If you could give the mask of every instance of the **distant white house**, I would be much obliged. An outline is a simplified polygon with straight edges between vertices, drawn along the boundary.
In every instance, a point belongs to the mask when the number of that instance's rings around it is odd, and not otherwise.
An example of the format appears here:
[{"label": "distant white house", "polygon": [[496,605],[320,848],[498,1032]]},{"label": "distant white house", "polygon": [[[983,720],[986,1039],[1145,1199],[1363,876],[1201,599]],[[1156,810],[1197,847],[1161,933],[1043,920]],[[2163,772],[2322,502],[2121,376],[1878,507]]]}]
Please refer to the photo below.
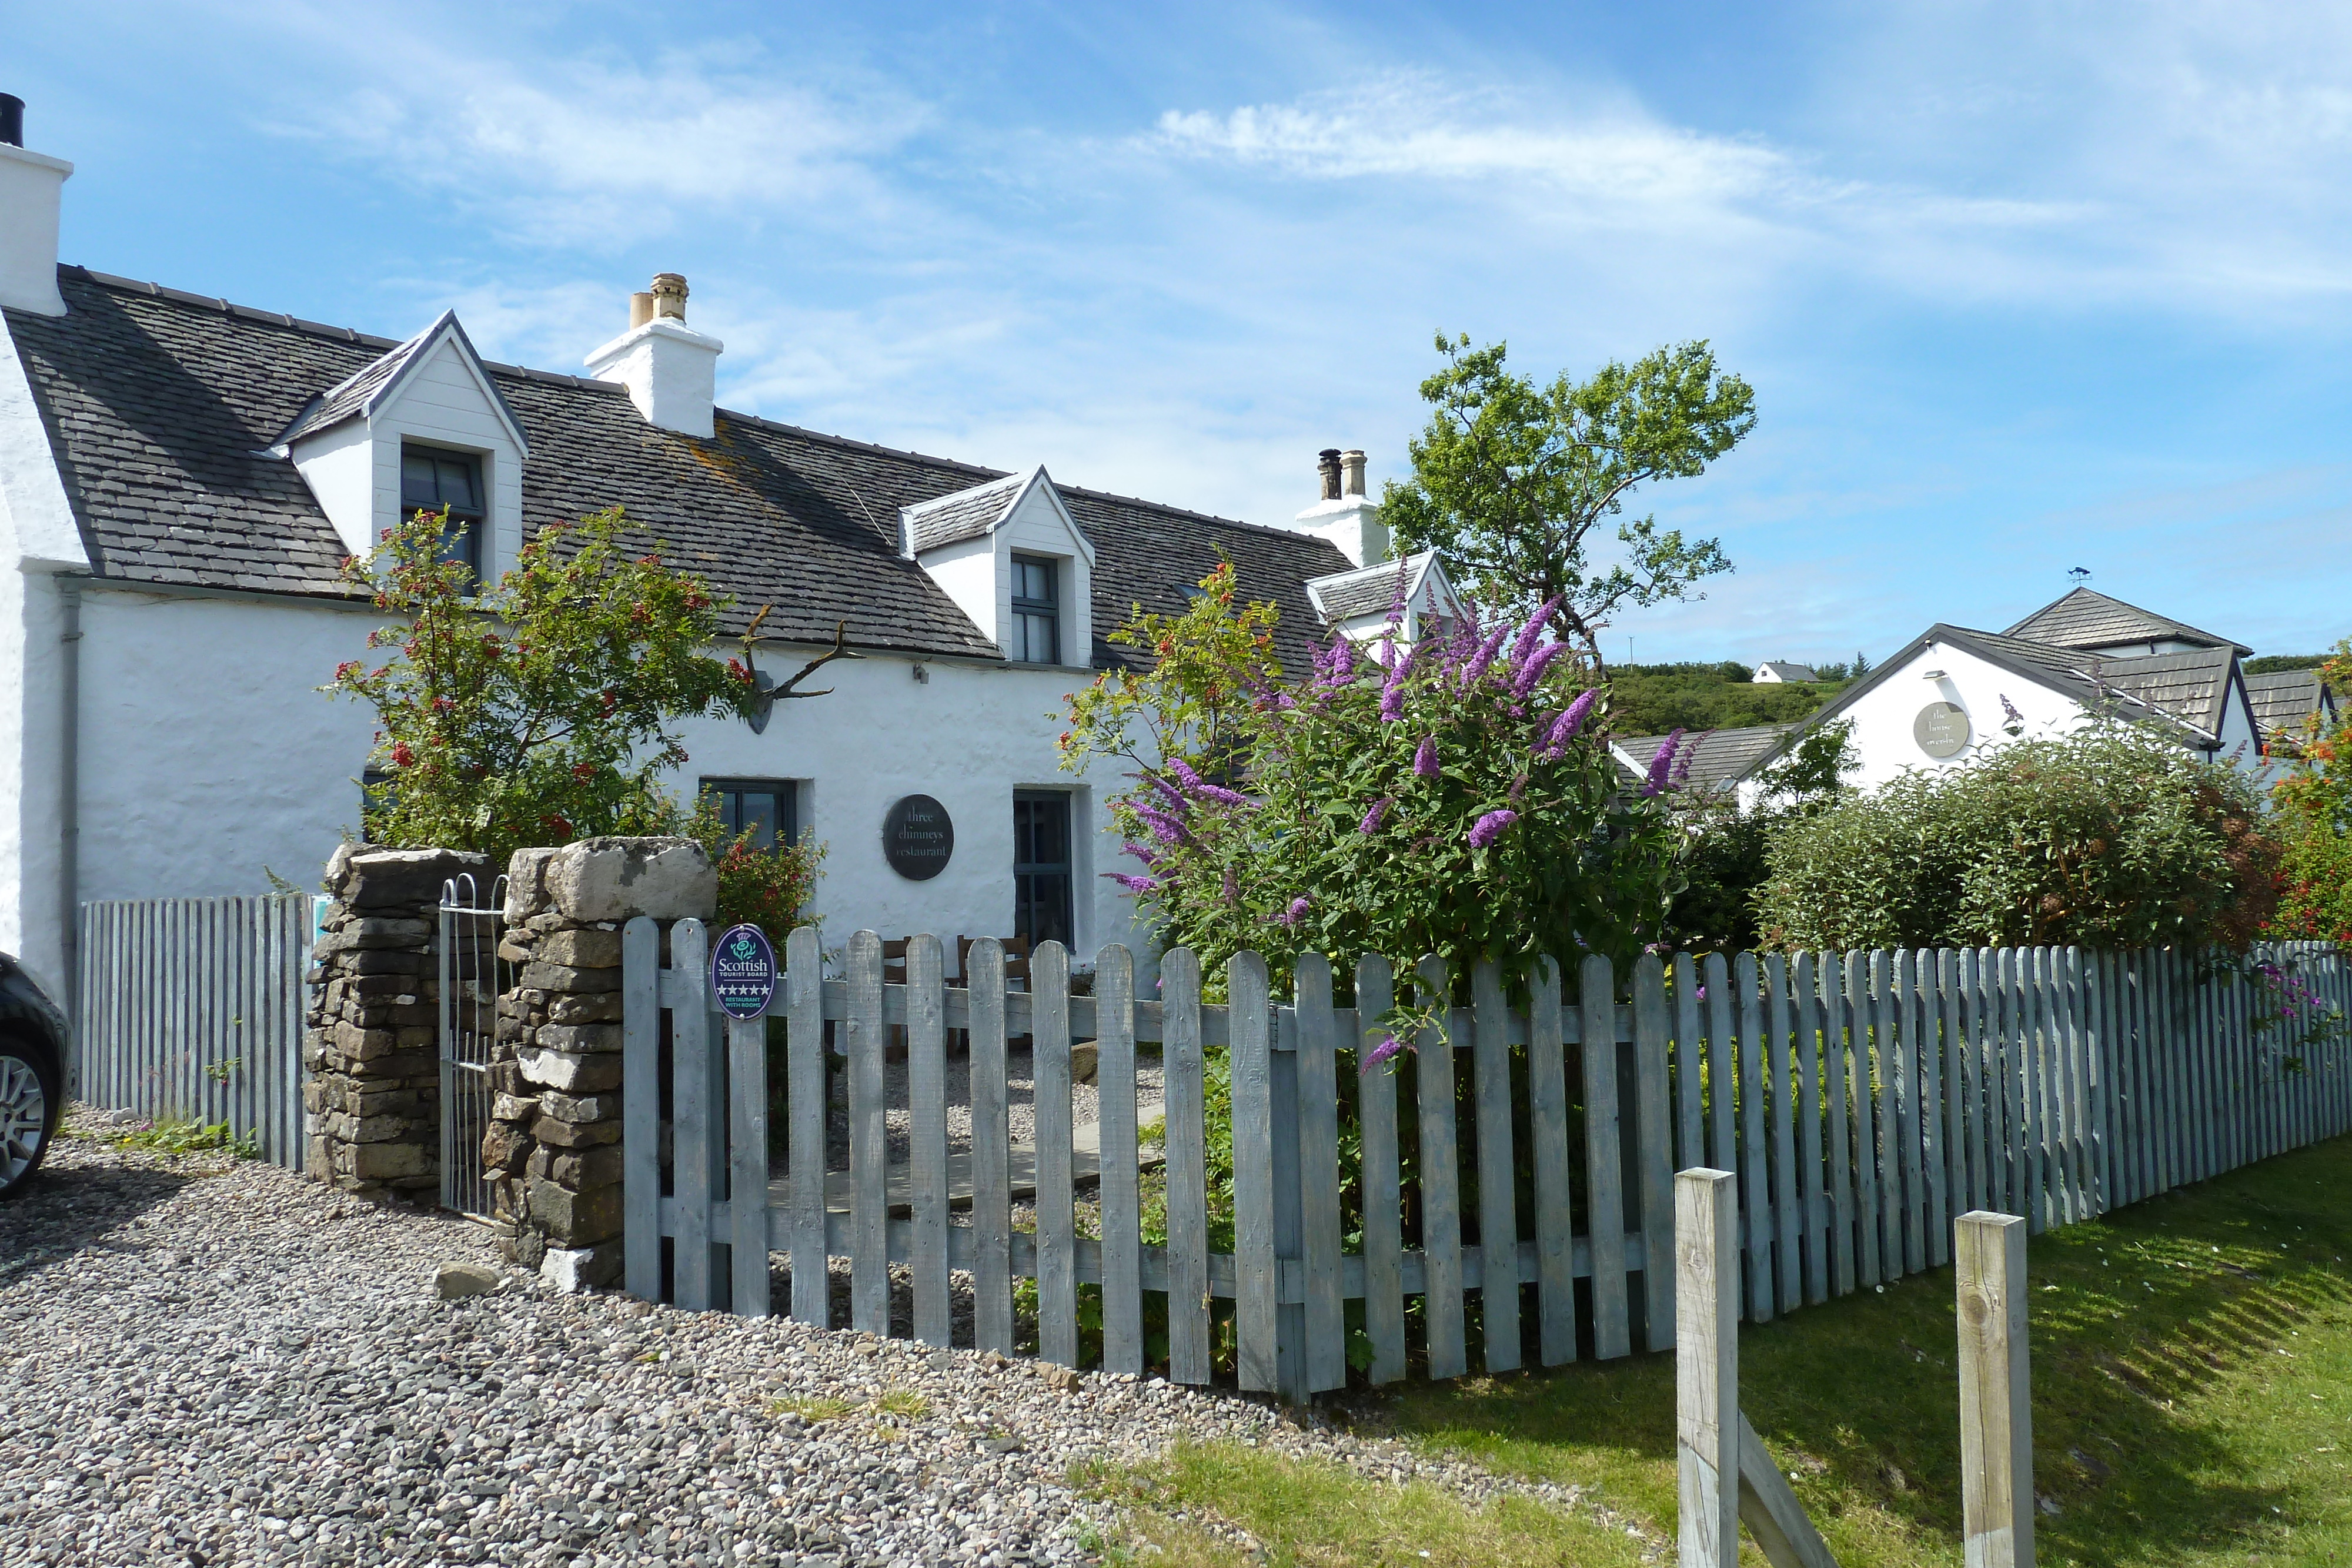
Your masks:
[{"label": "distant white house", "polygon": [[1766,662],[1758,665],[1751,678],[1755,684],[1786,684],[1798,683],[1810,684],[1818,682],[1821,678],[1811,666],[1783,662]]},{"label": "distant white house", "polygon": [[[1937,623],[1799,724],[1722,730],[1696,737],[1685,787],[1733,790],[1752,800],[1764,769],[1804,730],[1839,719],[1850,723],[1856,764],[1847,782],[1867,789],[1910,771],[1963,767],[2011,738],[2069,734],[2100,713],[2147,724],[2208,760],[2240,766],[2266,781],[2279,765],[2270,743],[2300,734],[2307,715],[2335,712],[2335,696],[2312,671],[2246,677],[2240,664],[2251,650],[2226,638],[2080,587],[2000,633]],[[1647,768],[1662,737],[1622,738],[1613,744],[1621,763],[1635,773]]]}]

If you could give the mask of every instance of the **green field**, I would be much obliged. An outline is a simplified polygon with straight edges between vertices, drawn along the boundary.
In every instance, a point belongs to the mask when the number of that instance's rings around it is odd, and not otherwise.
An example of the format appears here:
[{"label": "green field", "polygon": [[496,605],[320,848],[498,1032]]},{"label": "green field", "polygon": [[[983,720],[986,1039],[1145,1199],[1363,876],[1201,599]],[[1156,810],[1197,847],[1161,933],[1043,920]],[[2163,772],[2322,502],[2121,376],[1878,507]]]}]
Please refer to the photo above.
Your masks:
[{"label": "green field", "polygon": [[[2034,1239],[2029,1255],[2041,1564],[2352,1563],[2352,1152],[2340,1139]],[[1672,1358],[1652,1356],[1350,1396],[1358,1424],[1507,1473],[1580,1485],[1643,1529],[1646,1540],[1522,1503],[1473,1511],[1434,1493],[1372,1483],[1332,1467],[1294,1465],[1249,1448],[1205,1448],[1100,1483],[1133,1503],[1130,1550],[1169,1563],[1633,1563],[1672,1541],[1675,1501]],[[1960,1563],[1953,1281],[1948,1269],[1742,1331],[1742,1403],[1835,1552],[1846,1566]],[[1203,1511],[1248,1531],[1268,1548],[1263,1560],[1200,1527]]]}]

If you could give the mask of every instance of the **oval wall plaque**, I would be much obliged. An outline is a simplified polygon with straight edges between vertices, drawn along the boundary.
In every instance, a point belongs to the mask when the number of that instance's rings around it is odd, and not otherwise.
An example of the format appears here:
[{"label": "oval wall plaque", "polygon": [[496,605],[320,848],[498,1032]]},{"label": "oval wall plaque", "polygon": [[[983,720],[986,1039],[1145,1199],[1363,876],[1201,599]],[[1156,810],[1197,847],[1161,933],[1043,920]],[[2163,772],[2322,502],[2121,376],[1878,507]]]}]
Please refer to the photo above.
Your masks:
[{"label": "oval wall plaque", "polygon": [[731,1019],[749,1019],[761,1016],[772,1002],[779,971],[772,946],[757,925],[739,925],[722,933],[712,946],[710,966],[712,991],[719,1009]]},{"label": "oval wall plaque", "polygon": [[883,845],[887,861],[898,873],[909,880],[929,880],[948,865],[955,844],[952,822],[944,807],[933,798],[920,794],[905,797],[890,807],[883,827]]},{"label": "oval wall plaque", "polygon": [[1922,750],[1931,758],[1941,759],[1954,757],[1969,744],[1971,730],[1969,716],[1964,709],[1948,701],[1927,705],[1916,716],[1914,726],[1915,739]]}]

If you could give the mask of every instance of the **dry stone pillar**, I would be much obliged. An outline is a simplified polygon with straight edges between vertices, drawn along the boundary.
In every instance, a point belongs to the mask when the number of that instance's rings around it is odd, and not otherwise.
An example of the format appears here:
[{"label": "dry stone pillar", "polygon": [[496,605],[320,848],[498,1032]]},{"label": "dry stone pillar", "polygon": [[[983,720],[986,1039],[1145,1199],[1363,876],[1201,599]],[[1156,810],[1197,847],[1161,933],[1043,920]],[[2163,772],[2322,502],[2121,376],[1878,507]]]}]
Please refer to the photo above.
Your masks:
[{"label": "dry stone pillar", "polygon": [[572,1289],[612,1283],[620,1274],[623,1223],[621,1137],[621,927],[640,914],[664,923],[715,915],[718,874],[699,844],[681,838],[603,838],[516,852],[509,865],[503,957],[515,967],[503,997],[491,1080],[497,1093],[481,1157],[491,1175],[502,1247],[509,1257]]},{"label": "dry stone pillar", "polygon": [[484,855],[447,850],[388,850],[345,844],[330,859],[324,886],[331,902],[313,956],[313,998],[304,1042],[304,1099],[310,1124],[305,1166],[314,1178],[373,1198],[415,1194],[429,1200],[438,1187],[440,1121],[437,1038],[437,911],[446,881],[468,872],[485,883],[488,862]]}]

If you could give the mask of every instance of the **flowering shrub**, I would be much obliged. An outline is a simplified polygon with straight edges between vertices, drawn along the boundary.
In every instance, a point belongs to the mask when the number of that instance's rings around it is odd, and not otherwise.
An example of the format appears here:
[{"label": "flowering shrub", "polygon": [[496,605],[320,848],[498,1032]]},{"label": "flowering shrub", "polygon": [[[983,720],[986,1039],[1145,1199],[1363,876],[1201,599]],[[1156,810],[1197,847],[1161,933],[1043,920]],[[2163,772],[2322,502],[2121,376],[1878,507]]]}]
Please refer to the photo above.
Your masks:
[{"label": "flowering shrub", "polygon": [[2278,844],[2263,831],[2259,798],[2242,772],[2198,759],[2168,737],[2134,725],[2105,720],[2065,737],[2012,740],[1972,766],[1937,773],[1916,772],[1783,826],[1769,842],[1770,876],[1758,896],[1759,919],[1767,945],[1831,949],[1960,945],[2220,945],[2242,951],[2263,932],[2274,906]]},{"label": "flowering shrub", "polygon": [[565,529],[551,524],[522,549],[516,568],[495,585],[478,585],[467,566],[440,559],[441,519],[423,512],[396,526],[368,561],[346,561],[346,575],[400,622],[370,633],[383,662],[348,661],[322,690],[372,703],[380,720],[371,760],[390,776],[363,817],[371,842],[484,851],[501,860],[516,847],[559,844],[582,836],[674,831],[679,817],[658,776],[687,758],[670,726],[686,715],[741,711],[757,695],[739,663],[716,661],[700,651],[716,638],[720,604],[698,577],[667,569],[656,549],[634,555],[624,545],[625,518],[616,507]]},{"label": "flowering shrub", "polygon": [[1402,647],[1394,628],[1365,650],[1340,637],[1318,652],[1304,679],[1289,680],[1273,653],[1271,605],[1236,606],[1233,570],[1224,565],[1202,581],[1202,592],[1181,616],[1139,615],[1112,638],[1159,655],[1151,672],[1107,674],[1073,699],[1064,766],[1115,756],[1134,765],[1135,787],[1110,801],[1136,868],[1114,874],[1161,924],[1166,941],[1192,948],[1212,977],[1234,951],[1256,949],[1281,973],[1295,952],[1381,953],[1402,964],[1433,954],[1456,966],[1549,951],[1568,966],[1586,945],[1626,962],[1654,936],[1671,891],[1672,831],[1661,795],[1673,785],[1674,747],[1664,747],[1639,792],[1627,791],[1602,738],[1606,697],[1577,687],[1561,643],[1543,640],[1549,606],[1522,624],[1483,625],[1475,611],[1448,633]]},{"label": "flowering shrub", "polygon": [[732,836],[726,831],[714,796],[701,798],[683,831],[704,847],[719,874],[718,925],[720,928],[739,924],[757,925],[780,946],[797,925],[814,923],[803,915],[821,874],[826,850],[805,828],[797,843],[779,842],[765,850],[756,845],[757,829],[748,829]]},{"label": "flowering shrub", "polygon": [[[2280,907],[2271,934],[2283,938],[2326,940],[2352,950],[2352,706],[2330,727],[2313,715],[2301,736],[2273,741],[2273,755],[2284,750],[2291,758],[2288,770],[2272,788],[2277,827],[2283,843]],[[2343,701],[2352,700],[2352,639],[2341,643],[2320,674]]]}]

